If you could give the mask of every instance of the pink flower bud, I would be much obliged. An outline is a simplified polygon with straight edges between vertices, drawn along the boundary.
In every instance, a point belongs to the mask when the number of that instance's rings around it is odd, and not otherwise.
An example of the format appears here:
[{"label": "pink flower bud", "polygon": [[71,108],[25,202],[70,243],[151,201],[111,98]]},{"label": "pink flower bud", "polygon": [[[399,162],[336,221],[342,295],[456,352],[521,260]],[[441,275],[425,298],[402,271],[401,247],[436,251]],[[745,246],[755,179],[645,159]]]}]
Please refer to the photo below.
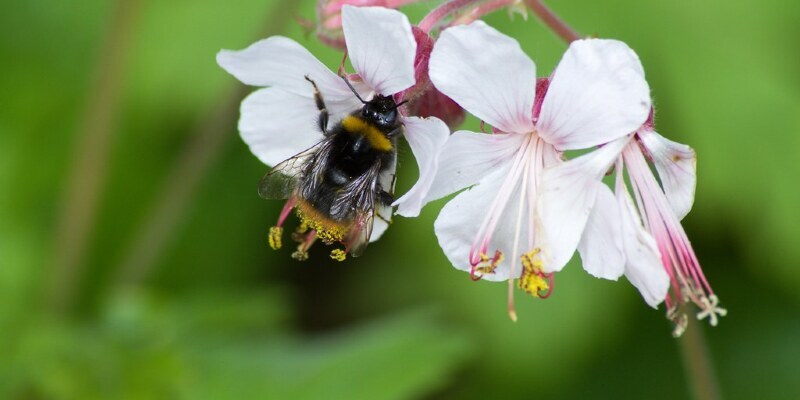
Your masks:
[{"label": "pink flower bud", "polygon": [[409,115],[424,117],[436,117],[442,120],[451,128],[455,128],[463,122],[465,117],[465,111],[459,105],[436,89],[431,82],[428,76],[428,64],[435,41],[426,33],[414,25],[412,29],[417,45],[417,51],[415,59],[415,74],[416,84],[403,93],[403,98],[409,101],[407,108]]},{"label": "pink flower bud", "polygon": [[318,0],[317,7],[317,23],[315,29],[317,37],[324,43],[332,47],[340,49],[345,49],[345,43],[343,38],[341,10],[344,5],[349,5],[361,7],[368,7],[372,6],[396,9],[402,6],[418,2],[422,0]]}]

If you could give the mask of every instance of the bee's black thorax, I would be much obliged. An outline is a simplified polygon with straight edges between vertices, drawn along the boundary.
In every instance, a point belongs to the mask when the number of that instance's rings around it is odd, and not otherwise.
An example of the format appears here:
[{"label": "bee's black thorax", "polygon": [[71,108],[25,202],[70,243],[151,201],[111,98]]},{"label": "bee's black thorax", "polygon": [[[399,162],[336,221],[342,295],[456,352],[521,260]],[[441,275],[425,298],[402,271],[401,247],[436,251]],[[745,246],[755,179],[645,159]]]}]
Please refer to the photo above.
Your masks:
[{"label": "bee's black thorax", "polygon": [[[315,193],[307,193],[305,197],[313,203],[314,207],[330,215],[335,219],[340,220],[348,219],[350,215],[338,215],[331,207],[331,200],[338,192],[366,174],[374,173],[375,177],[395,163],[397,138],[402,128],[397,112],[397,106],[392,97],[376,96],[360,109],[345,117],[326,132],[330,142],[330,152],[321,180],[313,184]],[[380,188],[376,181],[374,191],[379,192],[390,188]]]}]

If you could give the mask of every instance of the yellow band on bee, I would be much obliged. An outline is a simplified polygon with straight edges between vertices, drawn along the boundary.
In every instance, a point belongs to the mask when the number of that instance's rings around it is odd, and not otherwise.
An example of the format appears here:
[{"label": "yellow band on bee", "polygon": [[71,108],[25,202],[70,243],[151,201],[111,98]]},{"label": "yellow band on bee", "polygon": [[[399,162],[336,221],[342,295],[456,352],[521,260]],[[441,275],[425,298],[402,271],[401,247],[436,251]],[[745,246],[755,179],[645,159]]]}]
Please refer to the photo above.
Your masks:
[{"label": "yellow band on bee", "polygon": [[391,150],[393,146],[390,140],[376,127],[361,118],[352,115],[345,117],[342,121],[342,125],[347,131],[362,134],[376,150],[387,152]]}]

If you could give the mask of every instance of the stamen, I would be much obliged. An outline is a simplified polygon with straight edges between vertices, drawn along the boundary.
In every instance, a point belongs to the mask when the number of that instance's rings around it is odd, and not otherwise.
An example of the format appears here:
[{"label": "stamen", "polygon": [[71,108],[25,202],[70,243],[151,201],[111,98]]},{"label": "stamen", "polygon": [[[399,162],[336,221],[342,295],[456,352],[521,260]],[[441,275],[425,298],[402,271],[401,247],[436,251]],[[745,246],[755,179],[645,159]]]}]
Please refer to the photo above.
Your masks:
[{"label": "stamen", "polygon": [[512,321],[517,322],[517,315],[515,310],[514,299],[515,260],[518,253],[523,213],[527,192],[530,168],[531,162],[536,162],[535,158],[537,153],[536,151],[537,145],[533,144],[533,154],[528,154],[532,142],[531,137],[534,135],[530,135],[525,145],[523,152],[530,157],[525,157],[522,167],[523,171],[522,180],[522,185],[521,185],[514,240],[512,250],[512,257],[509,269],[507,301],[509,316]]},{"label": "stamen", "polygon": [[285,221],[291,211],[297,203],[297,197],[291,196],[286,202],[279,216],[277,224],[278,227],[281,227]]},{"label": "stamen", "polygon": [[269,233],[268,239],[269,245],[273,250],[279,250],[282,246],[282,239],[283,227],[279,226],[274,226],[270,228]]},{"label": "stamen", "polygon": [[674,326],[672,334],[674,338],[680,337],[685,331],[688,325],[688,319],[685,313],[679,311],[679,309],[677,306],[669,308],[668,307],[667,316],[674,324]]},{"label": "stamen", "polygon": [[[308,224],[302,221],[301,222],[292,234],[292,240],[298,243],[303,243],[306,239],[306,233],[309,229]],[[316,231],[314,231],[314,235],[316,236]]]},{"label": "stamen", "polygon": [[673,335],[678,336],[686,329],[687,316],[678,310],[682,305],[691,302],[702,310],[696,314],[698,321],[707,317],[711,326],[716,326],[720,317],[727,315],[727,310],[718,306],[719,302],[703,273],[693,249],[683,228],[675,215],[661,187],[657,182],[640,147],[632,141],[623,151],[623,159],[628,165],[627,170],[640,214],[643,218],[644,226],[656,240],[661,257],[662,264],[671,281],[671,293],[667,294],[668,316],[676,325]]},{"label": "stamen", "polygon": [[309,256],[308,252],[304,250],[302,245],[299,245],[297,250],[291,254],[292,258],[298,261],[306,261],[309,257]]},{"label": "stamen", "polygon": [[345,260],[346,258],[346,253],[344,250],[340,249],[335,249],[331,251],[330,256],[333,259],[340,262]]},{"label": "stamen", "polygon": [[479,263],[479,254],[487,252],[488,245],[495,230],[497,222],[500,218],[505,207],[522,172],[522,166],[526,153],[527,146],[529,142],[526,142],[516,154],[509,173],[494,198],[479,228],[470,250],[469,257],[470,262],[474,265]]},{"label": "stamen", "polygon": [[477,281],[487,274],[494,274],[498,266],[504,259],[504,254],[497,249],[493,257],[489,258],[487,254],[482,252],[479,256],[480,258],[479,262],[472,264],[470,272],[470,280]]},{"label": "stamen", "polygon": [[309,257],[308,251],[309,249],[316,239],[316,231],[312,230],[302,237],[302,240],[299,240],[300,244],[298,246],[296,251],[292,253],[292,258],[293,258],[299,261],[306,261]]},{"label": "stamen", "polygon": [[519,281],[519,286],[522,290],[531,295],[538,298],[545,298],[550,296],[550,285],[549,281],[552,277],[552,274],[545,274],[542,270],[543,264],[541,260],[538,256],[540,252],[540,248],[536,248],[532,251],[520,256],[523,267],[522,275]]},{"label": "stamen", "polygon": [[270,228],[268,238],[269,246],[275,250],[282,248],[282,238],[283,228],[282,226],[290,212],[295,206],[297,202],[297,198],[293,195],[285,203],[278,219],[277,225]]}]

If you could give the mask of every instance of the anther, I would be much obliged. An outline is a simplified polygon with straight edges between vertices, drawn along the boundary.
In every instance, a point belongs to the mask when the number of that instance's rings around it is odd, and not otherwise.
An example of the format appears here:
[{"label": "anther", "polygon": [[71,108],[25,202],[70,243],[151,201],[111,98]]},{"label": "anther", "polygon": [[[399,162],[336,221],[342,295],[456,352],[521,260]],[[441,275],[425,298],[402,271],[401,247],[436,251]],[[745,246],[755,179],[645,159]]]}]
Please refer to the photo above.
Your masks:
[{"label": "anther", "polygon": [[281,248],[282,244],[282,239],[283,227],[279,226],[274,226],[270,228],[269,233],[268,239],[269,245],[272,249],[276,250]]},{"label": "anther", "polygon": [[680,312],[677,306],[668,309],[667,314],[668,319],[672,321],[674,325],[672,333],[672,337],[676,338],[680,337],[685,331],[688,325],[688,319],[685,313]]},{"label": "anther", "polygon": [[346,258],[346,252],[340,249],[335,249],[331,251],[330,256],[333,259],[340,262],[345,260]]},{"label": "anther", "polygon": [[495,273],[498,266],[504,260],[504,256],[503,252],[496,250],[494,254],[491,258],[485,253],[479,253],[480,260],[471,267],[470,276],[473,281],[477,281],[481,279],[483,275]]},{"label": "anther", "polygon": [[302,244],[301,243],[296,251],[292,253],[291,257],[296,260],[299,261],[303,261],[308,260],[309,256],[308,252],[304,249]]},{"label": "anther", "polygon": [[549,297],[550,293],[550,288],[549,279],[553,276],[550,274],[545,274],[542,270],[542,263],[537,256],[540,251],[538,247],[532,251],[521,256],[521,260],[523,267],[522,275],[519,280],[518,284],[521,289],[527,293],[535,297],[544,298]]}]

